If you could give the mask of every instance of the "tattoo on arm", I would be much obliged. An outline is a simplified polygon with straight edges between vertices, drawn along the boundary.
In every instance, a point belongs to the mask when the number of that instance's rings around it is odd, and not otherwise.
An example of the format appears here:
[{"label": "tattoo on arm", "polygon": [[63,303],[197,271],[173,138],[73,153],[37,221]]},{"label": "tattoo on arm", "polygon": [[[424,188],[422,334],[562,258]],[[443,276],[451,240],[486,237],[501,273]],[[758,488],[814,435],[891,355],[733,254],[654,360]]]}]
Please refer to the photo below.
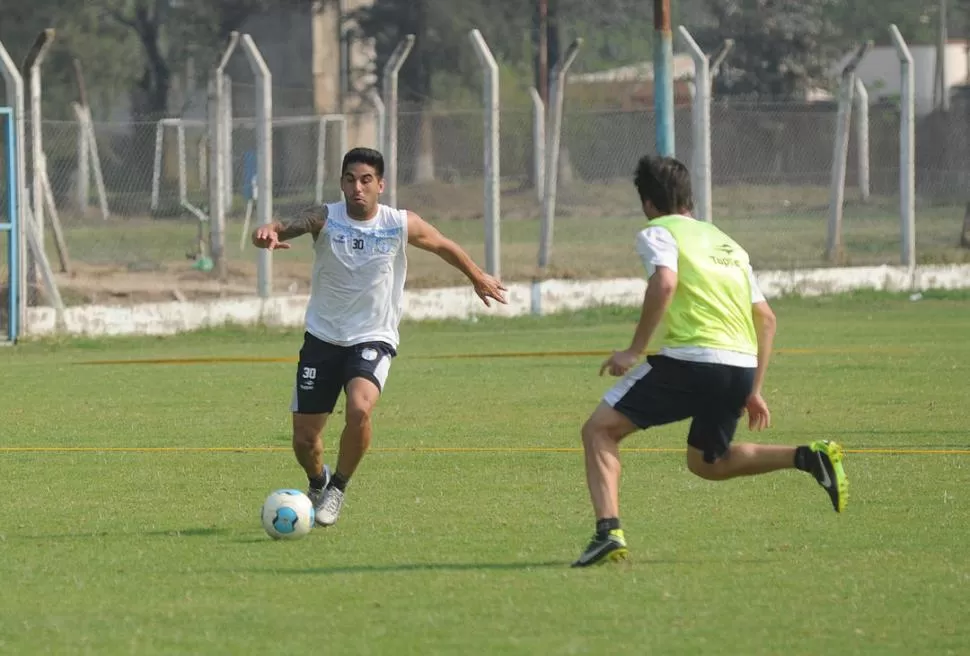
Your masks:
[{"label": "tattoo on arm", "polygon": [[285,241],[309,233],[315,236],[321,231],[325,225],[328,215],[328,211],[326,206],[311,206],[300,212],[296,217],[281,222],[277,231],[278,237],[281,241]]}]

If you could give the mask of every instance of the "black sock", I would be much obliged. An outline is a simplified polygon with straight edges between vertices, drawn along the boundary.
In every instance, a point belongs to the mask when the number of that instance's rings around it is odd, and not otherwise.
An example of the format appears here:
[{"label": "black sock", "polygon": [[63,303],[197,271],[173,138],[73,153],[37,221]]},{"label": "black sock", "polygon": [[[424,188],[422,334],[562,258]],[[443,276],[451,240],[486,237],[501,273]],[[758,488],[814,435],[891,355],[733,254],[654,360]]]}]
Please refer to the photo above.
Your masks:
[{"label": "black sock", "polygon": [[330,485],[340,491],[343,492],[349,482],[349,479],[340,474],[335,472],[331,478]]},{"label": "black sock", "polygon": [[321,490],[326,486],[327,482],[325,471],[321,471],[321,473],[317,476],[309,477],[308,475],[309,485],[310,488],[316,490]]},{"label": "black sock", "polygon": [[812,452],[808,446],[800,446],[796,448],[794,460],[794,467],[799,470],[810,473],[814,473],[816,461],[818,459],[811,458]]},{"label": "black sock", "polygon": [[599,519],[596,523],[596,535],[600,538],[605,538],[611,530],[615,530],[620,528],[620,520],[616,517]]}]

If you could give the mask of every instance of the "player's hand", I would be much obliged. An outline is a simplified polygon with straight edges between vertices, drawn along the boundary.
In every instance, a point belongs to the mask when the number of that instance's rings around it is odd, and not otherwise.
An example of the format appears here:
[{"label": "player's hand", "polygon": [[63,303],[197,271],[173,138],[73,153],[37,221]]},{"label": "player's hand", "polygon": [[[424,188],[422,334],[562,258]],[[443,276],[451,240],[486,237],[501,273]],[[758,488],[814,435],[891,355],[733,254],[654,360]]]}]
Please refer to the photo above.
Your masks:
[{"label": "player's hand", "polygon": [[749,418],[749,430],[760,431],[770,427],[770,412],[766,402],[762,397],[760,393],[755,393],[748,397],[745,407]]},{"label": "player's hand", "polygon": [[256,228],[252,235],[252,241],[255,247],[271,250],[292,248],[289,243],[280,241],[275,226],[271,225],[265,225]]},{"label": "player's hand", "polygon": [[475,292],[487,307],[492,307],[489,299],[493,299],[503,304],[508,304],[504,292],[508,290],[499,280],[487,274],[483,273],[474,283]]},{"label": "player's hand", "polygon": [[607,370],[611,376],[624,376],[632,367],[636,365],[640,358],[640,354],[627,350],[623,351],[615,351],[601,366],[599,374],[601,377]]}]

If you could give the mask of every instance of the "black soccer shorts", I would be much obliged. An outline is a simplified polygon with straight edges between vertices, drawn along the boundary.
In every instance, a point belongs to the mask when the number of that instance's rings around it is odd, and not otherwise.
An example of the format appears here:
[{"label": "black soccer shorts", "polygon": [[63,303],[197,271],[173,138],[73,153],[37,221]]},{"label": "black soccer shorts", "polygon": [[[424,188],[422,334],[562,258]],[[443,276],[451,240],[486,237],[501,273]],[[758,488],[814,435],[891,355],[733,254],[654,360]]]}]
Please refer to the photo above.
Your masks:
[{"label": "black soccer shorts", "polygon": [[321,340],[307,332],[300,353],[291,407],[292,412],[302,414],[317,414],[332,413],[341,392],[353,378],[363,378],[371,381],[383,392],[392,358],[396,356],[395,348],[384,342],[369,342],[348,346],[339,346]]},{"label": "black soccer shorts", "polygon": [[642,429],[692,418],[687,443],[703,452],[705,461],[712,464],[726,453],[734,436],[747,399],[753,389],[755,369],[718,364],[689,362],[659,355],[648,356],[647,362],[633,370],[604,395],[604,401]]}]

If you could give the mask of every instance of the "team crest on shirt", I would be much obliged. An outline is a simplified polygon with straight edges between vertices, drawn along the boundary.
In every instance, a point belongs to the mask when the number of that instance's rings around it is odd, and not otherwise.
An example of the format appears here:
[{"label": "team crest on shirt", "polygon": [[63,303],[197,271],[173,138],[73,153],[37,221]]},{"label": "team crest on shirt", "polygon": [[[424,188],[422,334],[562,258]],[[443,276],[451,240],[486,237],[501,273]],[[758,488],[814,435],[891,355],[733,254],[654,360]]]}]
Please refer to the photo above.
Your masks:
[{"label": "team crest on shirt", "polygon": [[376,247],[377,251],[382,254],[388,254],[392,252],[396,242],[392,239],[378,239]]}]

